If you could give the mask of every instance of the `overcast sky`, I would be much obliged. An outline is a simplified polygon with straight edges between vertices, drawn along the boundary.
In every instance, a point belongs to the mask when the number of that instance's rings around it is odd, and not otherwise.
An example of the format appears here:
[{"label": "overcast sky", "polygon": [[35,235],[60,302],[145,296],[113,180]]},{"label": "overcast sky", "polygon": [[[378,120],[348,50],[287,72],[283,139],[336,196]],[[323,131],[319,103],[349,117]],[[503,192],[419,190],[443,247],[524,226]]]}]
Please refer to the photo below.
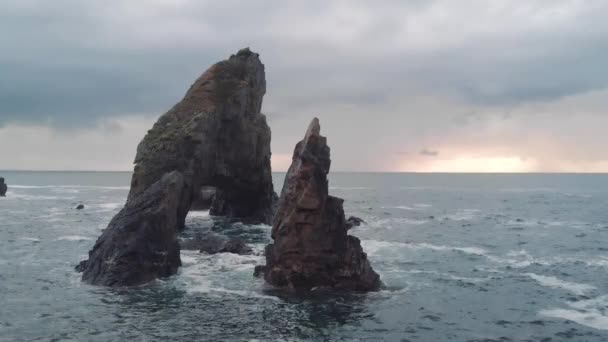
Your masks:
[{"label": "overcast sky", "polygon": [[137,144],[156,119],[182,97],[192,82],[210,65],[247,46],[259,53],[266,67],[267,91],[263,107],[272,130],[273,170],[286,170],[295,144],[301,138],[311,117],[318,116],[332,150],[332,171],[482,171],[608,172],[608,0],[559,0],[495,1],[481,0],[297,1],[105,0],[1,0],[0,5],[0,169],[107,170],[131,170]]}]

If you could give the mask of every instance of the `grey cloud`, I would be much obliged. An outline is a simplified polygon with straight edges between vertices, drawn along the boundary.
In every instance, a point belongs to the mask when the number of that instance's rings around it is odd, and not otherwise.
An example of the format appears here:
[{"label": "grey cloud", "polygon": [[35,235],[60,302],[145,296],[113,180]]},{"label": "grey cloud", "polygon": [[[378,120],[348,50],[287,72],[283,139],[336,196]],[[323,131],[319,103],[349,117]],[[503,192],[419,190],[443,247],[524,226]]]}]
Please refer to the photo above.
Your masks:
[{"label": "grey cloud", "polygon": [[440,152],[436,150],[432,150],[425,148],[418,153],[423,156],[433,157],[438,156]]},{"label": "grey cloud", "polygon": [[[403,32],[403,26],[420,24],[435,9],[452,6],[449,1],[388,1],[378,5],[360,1],[349,2],[311,1],[296,5],[281,1],[243,2],[214,2],[182,1],[179,6],[161,7],[161,2],[148,5],[118,1],[41,1],[7,0],[0,3],[0,30],[13,33],[0,38],[0,75],[0,122],[48,122],[61,126],[91,125],[101,117],[138,113],[161,114],[180,98],[191,83],[206,67],[244,46],[250,46],[260,53],[267,66],[269,112],[287,116],[297,107],[302,111],[337,105],[358,105],[377,110],[391,98],[403,98],[417,92],[452,96],[477,105],[492,106],[515,106],[523,103],[548,100],[608,87],[604,57],[608,49],[605,38],[608,28],[602,15],[608,7],[604,2],[592,2],[570,20],[538,29],[516,30],[518,24],[451,37],[448,30],[441,36]],[[454,28],[473,17],[483,20],[487,13],[474,14],[484,8],[472,1],[459,6],[473,11],[464,19],[464,10],[453,15]],[[544,2],[556,7],[563,2]],[[345,115],[338,112],[327,115]]]}]

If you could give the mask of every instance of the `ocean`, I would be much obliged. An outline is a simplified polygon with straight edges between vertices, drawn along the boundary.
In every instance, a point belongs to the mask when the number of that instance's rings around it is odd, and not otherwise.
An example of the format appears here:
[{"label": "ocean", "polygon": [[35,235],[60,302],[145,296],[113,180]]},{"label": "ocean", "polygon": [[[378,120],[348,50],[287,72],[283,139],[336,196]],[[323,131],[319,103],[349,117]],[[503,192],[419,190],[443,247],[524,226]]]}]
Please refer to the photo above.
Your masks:
[{"label": "ocean", "polygon": [[[73,267],[86,256],[96,239],[125,202],[130,179],[129,172],[0,172],[10,188],[6,198],[0,198],[0,341],[608,341],[608,175],[540,174],[456,174],[330,173],[330,194],[344,198],[346,214],[361,217],[368,223],[349,231],[360,239],[374,269],[379,273],[387,288],[375,293],[359,294],[292,296],[266,287],[263,280],[252,277],[254,266],[263,263],[262,249],[270,240],[270,225],[227,224],[205,212],[190,212],[182,239],[203,230],[244,238],[258,254],[250,256],[227,254],[206,255],[193,251],[182,251],[183,266],[177,275],[139,287],[110,289],[83,284]],[[284,173],[274,173],[275,189],[281,189]],[[84,210],[73,209],[82,202]]]}]

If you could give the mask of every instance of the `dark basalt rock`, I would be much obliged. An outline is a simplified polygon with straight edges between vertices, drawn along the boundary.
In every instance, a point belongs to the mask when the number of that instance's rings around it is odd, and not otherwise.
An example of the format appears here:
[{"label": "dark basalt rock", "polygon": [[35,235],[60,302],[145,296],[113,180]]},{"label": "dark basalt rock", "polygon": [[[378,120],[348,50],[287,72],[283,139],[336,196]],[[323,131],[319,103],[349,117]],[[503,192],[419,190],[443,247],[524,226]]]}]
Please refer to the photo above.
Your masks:
[{"label": "dark basalt rock", "polygon": [[337,290],[368,291],[378,290],[381,285],[379,276],[371,267],[366,255],[361,248],[359,239],[346,233],[349,227],[346,221],[343,209],[343,200],[329,195],[327,177],[330,167],[330,150],[326,143],[326,138],[320,135],[319,120],[315,118],[311,123],[303,140],[296,145],[292,163],[286,176],[278,206],[278,210],[273,222],[272,235],[274,242],[266,247],[266,266],[255,268],[255,273],[264,275],[264,279],[271,285],[297,291],[302,290],[308,291],[317,288]]},{"label": "dark basalt rock", "polygon": [[194,238],[180,242],[181,248],[185,250],[199,250],[199,252],[208,254],[225,253],[230,253],[244,255],[248,255],[253,254],[253,250],[241,239],[237,238],[225,238],[215,234],[210,233],[202,236],[198,236]]},{"label": "dark basalt rock", "polygon": [[184,176],[184,190],[179,204],[178,217],[179,226],[183,227],[187,213],[191,208],[192,202],[200,198],[200,191],[204,186],[216,188],[210,208],[210,215],[233,217],[249,223],[271,223],[275,196],[272,182],[270,160],[270,145],[271,133],[264,116],[260,111],[266,86],[264,66],[256,53],[244,48],[228,59],[214,65],[195,81],[183,99],[157,121],[138,146],[129,199],[142,192],[168,172],[178,169]]},{"label": "dark basalt rock", "polygon": [[0,197],[5,197],[7,192],[8,188],[3,177],[0,177]]},{"label": "dark basalt rock", "polygon": [[241,255],[248,255],[253,254],[253,250],[241,239],[237,238],[230,238],[224,245],[221,251],[221,252],[238,254]]},{"label": "dark basalt rock", "polygon": [[177,230],[183,229],[186,216],[194,201],[199,198],[201,189],[206,186],[215,188],[210,214],[253,223],[271,223],[277,199],[273,189],[270,162],[270,143],[271,133],[264,116],[260,111],[266,88],[264,66],[256,54],[245,48],[228,59],[215,64],[194,82],[182,100],[161,117],[138,145],[130,191],[124,208],[116,215],[95,245],[88,261],[80,266],[83,270],[83,280],[93,284],[114,286],[137,285],[155,278],[174,274],[180,264],[178,243],[175,236]]},{"label": "dark basalt rock", "polygon": [[347,229],[349,229],[356,226],[360,226],[361,224],[366,223],[364,220],[358,217],[354,216],[350,216],[346,221],[347,227]]},{"label": "dark basalt rock", "polygon": [[96,285],[114,286],[128,286],[144,284],[156,278],[165,277],[175,274],[181,264],[177,234],[177,213],[184,185],[184,178],[177,170],[165,175],[143,192],[129,199],[124,208],[113,218],[108,227],[97,240],[93,248],[89,253],[89,260],[80,263],[76,268],[83,272],[82,280]]}]

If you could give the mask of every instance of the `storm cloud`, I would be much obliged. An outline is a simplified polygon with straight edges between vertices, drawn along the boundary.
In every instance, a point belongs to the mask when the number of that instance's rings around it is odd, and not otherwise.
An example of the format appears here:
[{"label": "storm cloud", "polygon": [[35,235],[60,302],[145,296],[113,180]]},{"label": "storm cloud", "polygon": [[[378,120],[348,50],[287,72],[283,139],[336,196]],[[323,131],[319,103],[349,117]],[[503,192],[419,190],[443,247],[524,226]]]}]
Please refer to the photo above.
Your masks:
[{"label": "storm cloud", "polygon": [[[181,98],[188,87],[207,67],[246,46],[259,53],[266,66],[268,89],[263,109],[273,130],[273,164],[282,169],[311,116],[319,116],[332,146],[335,170],[435,171],[428,159],[473,158],[513,158],[526,161],[531,171],[601,170],[608,155],[599,147],[608,143],[595,125],[606,127],[608,73],[605,56],[608,52],[608,5],[605,1],[541,0],[523,2],[503,1],[344,1],[228,1],[162,0],[134,1],[6,0],[0,3],[0,140],[0,152],[13,151],[14,158],[1,159],[0,168],[75,169],[89,168],[61,156],[68,141],[82,149],[104,145],[94,139],[120,135],[124,157],[105,160],[101,153],[90,168],[129,170],[136,143],[154,120]],[[20,147],[11,142],[9,131],[20,130],[28,143]],[[420,146],[434,146],[442,153],[432,158],[420,151]],[[31,157],[47,148],[57,155],[49,160]]]}]

